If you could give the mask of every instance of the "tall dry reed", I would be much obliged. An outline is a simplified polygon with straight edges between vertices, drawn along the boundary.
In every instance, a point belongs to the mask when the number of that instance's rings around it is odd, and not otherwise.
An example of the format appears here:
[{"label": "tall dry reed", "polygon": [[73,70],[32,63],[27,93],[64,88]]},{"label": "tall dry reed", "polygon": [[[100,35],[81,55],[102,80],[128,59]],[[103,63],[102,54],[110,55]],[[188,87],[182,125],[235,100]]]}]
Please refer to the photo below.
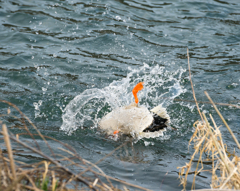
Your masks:
[{"label": "tall dry reed", "polygon": [[[223,142],[222,135],[220,130],[220,126],[217,125],[211,114],[207,116],[202,112],[201,112],[197,104],[198,111],[202,121],[197,121],[194,125],[195,131],[190,139],[189,144],[193,143],[194,152],[191,157],[190,161],[184,166],[178,167],[179,171],[179,177],[184,190],[186,189],[188,176],[191,174],[194,174],[192,186],[192,191],[195,187],[195,180],[197,175],[204,170],[205,167],[204,162],[209,161],[212,163],[212,167],[209,171],[211,172],[212,176],[212,181],[210,187],[213,189],[231,189],[240,190],[240,158],[234,153],[230,154],[227,150],[227,145]],[[233,133],[231,129],[214,103],[210,97],[207,92],[204,92],[217,113],[225,125],[232,137],[236,145],[236,148],[240,148],[239,142]],[[196,168],[192,173],[191,169],[196,158],[197,158]],[[189,76],[192,85],[189,59],[189,55],[188,56]],[[198,103],[194,92],[193,85],[192,84],[193,96],[196,104]],[[240,108],[237,105],[236,108]]]}]

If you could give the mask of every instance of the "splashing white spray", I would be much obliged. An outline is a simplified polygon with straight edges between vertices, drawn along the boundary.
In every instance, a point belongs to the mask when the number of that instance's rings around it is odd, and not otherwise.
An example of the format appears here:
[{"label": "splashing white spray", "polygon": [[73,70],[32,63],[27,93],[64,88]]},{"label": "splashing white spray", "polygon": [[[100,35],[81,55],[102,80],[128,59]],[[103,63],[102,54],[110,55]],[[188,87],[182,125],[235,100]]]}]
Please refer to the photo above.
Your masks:
[{"label": "splashing white spray", "polygon": [[[64,131],[70,135],[72,133],[79,128],[87,127],[88,128],[96,128],[99,121],[105,114],[118,107],[130,104],[133,100],[132,89],[138,82],[143,81],[144,83],[144,88],[138,95],[140,102],[140,104],[144,104],[147,108],[151,108],[157,105],[162,104],[167,108],[171,104],[173,99],[178,96],[185,91],[181,87],[179,83],[183,72],[186,71],[181,68],[173,72],[169,72],[163,67],[157,66],[151,67],[147,64],[144,63],[144,65],[137,69],[133,69],[129,68],[130,72],[127,77],[119,81],[114,81],[108,86],[102,89],[95,88],[86,90],[82,93],[74,98],[66,107],[63,112],[62,119],[63,123],[60,129]],[[170,99],[160,99],[163,97],[167,97]]]}]

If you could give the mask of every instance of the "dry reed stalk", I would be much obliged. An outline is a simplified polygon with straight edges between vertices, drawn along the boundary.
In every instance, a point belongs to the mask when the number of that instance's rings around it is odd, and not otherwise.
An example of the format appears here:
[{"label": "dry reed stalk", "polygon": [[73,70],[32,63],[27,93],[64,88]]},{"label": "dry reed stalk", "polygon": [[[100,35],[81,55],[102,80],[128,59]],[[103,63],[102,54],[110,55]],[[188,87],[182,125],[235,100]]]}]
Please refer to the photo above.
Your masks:
[{"label": "dry reed stalk", "polygon": [[13,190],[18,191],[19,189],[19,185],[18,185],[20,181],[24,178],[24,175],[20,175],[22,176],[17,176],[19,177],[15,178],[13,182],[10,182],[12,183],[8,186],[9,187],[4,190],[5,191],[12,191]]},{"label": "dry reed stalk", "polygon": [[[95,165],[99,164],[101,162],[107,158],[107,157],[111,156],[114,152],[122,147],[128,143],[130,141],[127,141],[115,149],[107,155],[102,158],[95,163]],[[81,175],[82,175],[86,172],[90,170],[91,169],[87,169],[80,174]]]},{"label": "dry reed stalk", "polygon": [[9,137],[9,136],[6,125],[4,124],[3,123],[2,127],[4,138],[5,143],[7,148],[8,154],[10,160],[11,170],[13,175],[13,179],[17,179],[16,178],[15,163],[13,157],[12,149],[11,144]]},{"label": "dry reed stalk", "polygon": [[189,62],[190,58],[189,57],[189,51],[187,47],[187,55],[188,61],[189,75],[191,85],[194,99],[195,101],[195,103],[197,107],[197,109],[202,120],[203,122],[203,117],[202,117],[198,103],[196,98],[194,89],[191,77],[190,60]]},{"label": "dry reed stalk", "polygon": [[[234,107],[240,109],[240,106],[232,104],[222,103],[218,103],[214,102],[215,105],[219,105],[224,106]],[[181,99],[174,98],[173,102],[174,101],[179,101],[183,102],[196,103],[195,99],[193,102],[193,100],[189,100]],[[197,101],[198,104],[212,104],[211,102],[207,101]],[[172,98],[166,97],[161,97],[161,99],[167,99],[172,100]]]},{"label": "dry reed stalk", "polygon": [[239,149],[240,149],[240,145],[238,141],[232,131],[228,125],[226,121],[223,117],[218,109],[210,97],[206,91],[204,91],[205,94],[212,104],[214,108],[218,114],[225,125],[233,138]]}]

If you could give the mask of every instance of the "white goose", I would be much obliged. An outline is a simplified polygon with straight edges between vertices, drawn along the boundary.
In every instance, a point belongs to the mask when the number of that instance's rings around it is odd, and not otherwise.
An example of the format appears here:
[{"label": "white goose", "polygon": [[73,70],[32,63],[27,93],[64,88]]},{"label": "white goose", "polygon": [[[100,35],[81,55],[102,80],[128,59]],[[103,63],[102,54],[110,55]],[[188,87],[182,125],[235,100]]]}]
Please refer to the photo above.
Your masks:
[{"label": "white goose", "polygon": [[137,95],[138,91],[143,90],[143,82],[140,82],[133,88],[132,92],[135,99],[135,103],[122,107],[116,109],[104,116],[99,123],[99,127],[105,132],[109,135],[112,135],[120,133],[125,134],[129,134],[135,137],[144,137],[148,138],[161,136],[170,122],[170,118],[165,108],[160,105],[150,110],[150,111],[146,108],[138,105],[138,99]]}]

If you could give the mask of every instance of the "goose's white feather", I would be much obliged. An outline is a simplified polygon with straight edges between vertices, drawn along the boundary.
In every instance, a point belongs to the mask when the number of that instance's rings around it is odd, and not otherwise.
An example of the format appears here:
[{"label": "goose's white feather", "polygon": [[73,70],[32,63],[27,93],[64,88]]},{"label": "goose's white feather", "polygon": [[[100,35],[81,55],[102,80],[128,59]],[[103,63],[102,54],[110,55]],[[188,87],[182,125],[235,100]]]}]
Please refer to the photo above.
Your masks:
[{"label": "goose's white feather", "polygon": [[130,105],[118,108],[109,113],[105,116],[102,119],[99,123],[99,125],[100,129],[104,130],[107,134],[112,135],[117,130],[124,134],[129,134],[133,136],[140,137],[147,137],[145,138],[156,137],[161,136],[165,130],[161,130],[153,132],[143,132],[143,130],[150,126],[154,120],[152,115],[151,112],[152,112],[157,114],[158,115],[163,118],[168,119],[168,122],[170,122],[170,119],[165,108],[164,108],[160,105],[154,108],[150,112],[147,108],[143,107],[140,107],[135,103],[130,104]]},{"label": "goose's white feather", "polygon": [[150,110],[152,112],[158,115],[162,118],[167,119],[167,120],[166,124],[170,124],[170,118],[165,108],[162,107],[162,105],[159,105]]}]

